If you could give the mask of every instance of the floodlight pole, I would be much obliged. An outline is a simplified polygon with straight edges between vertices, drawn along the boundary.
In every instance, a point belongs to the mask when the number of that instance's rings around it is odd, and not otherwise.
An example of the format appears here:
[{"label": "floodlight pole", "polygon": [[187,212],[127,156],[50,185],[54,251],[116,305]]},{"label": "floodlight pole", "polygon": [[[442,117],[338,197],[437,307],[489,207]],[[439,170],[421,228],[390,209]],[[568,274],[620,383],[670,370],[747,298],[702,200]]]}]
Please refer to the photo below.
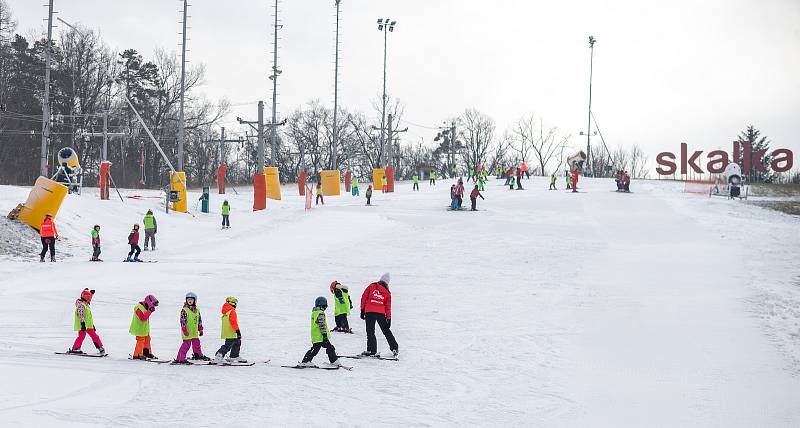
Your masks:
[{"label": "floodlight pole", "polygon": [[592,115],[591,111],[592,93],[592,86],[593,64],[593,47],[596,41],[596,39],[592,36],[589,37],[590,55],[590,68],[589,91],[588,116],[587,133],[586,171],[587,177],[590,173],[594,173],[591,170],[591,147],[590,143],[591,129],[591,123]]},{"label": "floodlight pole", "polygon": [[338,121],[338,86],[339,46],[339,20],[340,4],[341,0],[335,0],[336,12],[335,53],[335,67],[334,90],[334,100],[333,123],[332,148],[332,157],[333,169],[338,170]]},{"label": "floodlight pole", "polygon": [[386,114],[387,96],[386,92],[387,64],[387,56],[388,34],[391,28],[393,32],[393,28],[396,23],[387,18],[384,22],[381,18],[378,21],[379,30],[384,32],[384,50],[383,73],[383,83],[382,106],[380,153],[378,163],[381,164],[383,159],[386,136]]},{"label": "floodlight pole", "polygon": [[179,117],[178,132],[178,171],[184,171],[184,153],[185,131],[185,118],[184,114],[185,96],[185,70],[186,66],[187,16],[188,3],[187,0],[183,0],[182,44],[181,70],[180,91]]}]

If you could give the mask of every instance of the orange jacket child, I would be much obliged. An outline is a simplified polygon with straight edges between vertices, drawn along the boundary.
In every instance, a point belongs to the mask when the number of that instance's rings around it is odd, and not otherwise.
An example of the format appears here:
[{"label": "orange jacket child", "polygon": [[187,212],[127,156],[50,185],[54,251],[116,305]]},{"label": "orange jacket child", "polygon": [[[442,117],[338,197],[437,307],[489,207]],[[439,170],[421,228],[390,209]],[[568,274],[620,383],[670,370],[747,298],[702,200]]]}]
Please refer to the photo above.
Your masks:
[{"label": "orange jacket child", "polygon": [[[213,364],[247,363],[247,361],[239,357],[242,335],[238,323],[238,318],[236,310],[238,302],[236,298],[231,296],[227,298],[225,303],[221,308],[222,317],[221,338],[226,340],[216,354]],[[230,358],[224,359],[226,354],[230,351]]]}]

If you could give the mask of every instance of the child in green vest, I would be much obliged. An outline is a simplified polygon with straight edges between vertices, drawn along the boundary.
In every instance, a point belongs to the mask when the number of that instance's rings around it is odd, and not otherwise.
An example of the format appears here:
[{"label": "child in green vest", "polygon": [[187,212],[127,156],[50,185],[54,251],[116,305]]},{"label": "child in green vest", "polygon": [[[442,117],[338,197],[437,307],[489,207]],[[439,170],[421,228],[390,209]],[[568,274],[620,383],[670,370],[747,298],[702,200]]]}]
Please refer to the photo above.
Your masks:
[{"label": "child in green vest", "polygon": [[367,190],[365,194],[367,201],[366,205],[370,205],[371,204],[370,200],[371,202],[372,193],[373,195],[372,185],[369,185]]},{"label": "child in green vest", "polygon": [[96,332],[90,305],[92,298],[96,291],[85,288],[81,293],[80,298],[75,301],[74,324],[74,330],[78,335],[68,353],[78,354],[82,354],[81,347],[86,335],[88,334],[101,355],[105,355],[105,351],[102,342]]},{"label": "child in green vest", "polygon": [[419,190],[419,186],[418,181],[419,183],[419,176],[417,175],[413,175],[415,176],[412,176],[413,185],[412,189],[413,191],[417,191]]},{"label": "child in green vest", "polygon": [[[221,338],[226,340],[215,355],[214,364],[246,363],[247,361],[239,357],[242,336],[238,323],[238,318],[236,310],[238,300],[231,296],[226,298],[226,302],[222,307],[222,317]],[[228,352],[230,352],[230,358],[224,359]]]},{"label": "child in green vest", "polygon": [[230,206],[228,200],[224,200],[223,204],[221,208],[222,220],[222,229],[230,228],[229,216],[230,210]]},{"label": "child in green vest", "polygon": [[334,311],[336,326],[333,330],[353,334],[352,330],[349,326],[348,317],[350,314],[352,308],[352,304],[347,286],[342,284],[337,281],[333,281],[330,286],[330,290],[334,297]]},{"label": "child in green vest", "polygon": [[129,329],[129,333],[136,337],[136,343],[132,359],[154,359],[158,358],[151,352],[151,344],[149,319],[158,305],[158,300],[152,295],[148,295],[140,302],[135,305],[133,312],[132,320]]},{"label": "child in green vest", "polygon": [[556,176],[555,171],[551,176],[550,181],[550,185],[549,190],[557,190],[556,185]]},{"label": "child in green vest", "polygon": [[316,196],[315,205],[318,205],[321,201],[324,206],[323,190],[321,181],[317,184],[316,191]]},{"label": "child in green vest", "polygon": [[103,261],[99,257],[101,252],[100,245],[100,239],[99,234],[100,226],[95,224],[91,232],[91,240],[93,248],[93,253],[91,261]]},{"label": "child in green vest", "polygon": [[203,335],[203,327],[201,314],[196,304],[197,300],[197,294],[190,292],[185,295],[185,302],[180,315],[181,336],[183,341],[180,347],[176,359],[172,362],[175,364],[190,364],[186,358],[187,353],[191,345],[193,353],[192,360],[197,360],[210,361],[209,357],[203,355],[200,342],[199,337]]},{"label": "child in green vest", "polygon": [[319,296],[315,301],[315,306],[312,310],[311,317],[310,336],[311,334],[312,347],[307,351],[299,365],[309,367],[314,367],[312,361],[322,347],[325,348],[329,361],[332,366],[341,366],[334,347],[329,340],[329,332],[326,320],[325,311],[328,305],[325,297]]},{"label": "child in green vest", "polygon": [[436,175],[435,171],[431,171],[430,173],[429,186],[434,185],[435,185],[436,181]]},{"label": "child in green vest", "polygon": [[567,185],[566,189],[568,190],[572,188],[573,179],[571,175],[567,175],[566,182],[567,180]]},{"label": "child in green vest", "polygon": [[359,196],[359,186],[358,179],[354,176],[351,186],[351,195],[354,196]]}]

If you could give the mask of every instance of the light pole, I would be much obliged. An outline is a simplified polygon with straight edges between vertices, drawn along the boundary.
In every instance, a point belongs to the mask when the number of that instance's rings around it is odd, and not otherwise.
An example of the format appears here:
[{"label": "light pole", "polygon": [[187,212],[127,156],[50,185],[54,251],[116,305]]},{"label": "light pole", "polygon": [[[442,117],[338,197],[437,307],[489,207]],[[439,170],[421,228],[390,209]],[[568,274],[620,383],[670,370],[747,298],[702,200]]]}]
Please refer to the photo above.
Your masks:
[{"label": "light pole", "polygon": [[596,39],[592,36],[589,37],[590,57],[590,68],[589,91],[588,116],[587,133],[586,131],[587,139],[587,150],[586,157],[587,155],[586,163],[587,167],[586,174],[588,176],[591,169],[591,147],[590,143],[591,129],[591,120],[592,116],[591,112],[592,92],[592,85],[593,63],[593,47],[596,41]]},{"label": "light pole", "polygon": [[182,25],[182,46],[181,65],[180,88],[179,116],[178,133],[178,171],[180,172],[184,171],[184,151],[185,129],[185,118],[184,114],[185,100],[186,48],[187,34],[186,36],[187,26],[187,14],[188,4],[187,0],[183,0]]},{"label": "light pole", "polygon": [[[275,0],[274,7],[274,21],[273,60],[272,73],[269,77],[273,84],[272,101],[272,118],[270,126],[271,165],[277,166],[277,128],[277,79],[282,72],[278,67],[277,61],[278,57],[278,30],[283,28],[278,23],[278,0]],[[260,160],[259,171],[263,173],[264,161],[263,156]]]},{"label": "light pole", "polygon": [[387,53],[387,48],[388,32],[392,32],[397,22],[386,18],[385,20],[381,18],[377,20],[378,26],[378,30],[384,32],[384,50],[383,73],[383,84],[382,107],[381,136],[381,141],[380,139],[381,146],[379,164],[381,163],[383,156],[385,143],[386,129],[386,106],[387,102],[386,87],[386,75]]},{"label": "light pole", "polygon": [[337,120],[338,116],[338,78],[339,50],[339,18],[340,4],[341,0],[335,0],[336,12],[335,60],[334,96],[333,126],[332,145],[332,155],[333,169],[338,169],[338,155],[337,151],[338,137],[338,124]]}]

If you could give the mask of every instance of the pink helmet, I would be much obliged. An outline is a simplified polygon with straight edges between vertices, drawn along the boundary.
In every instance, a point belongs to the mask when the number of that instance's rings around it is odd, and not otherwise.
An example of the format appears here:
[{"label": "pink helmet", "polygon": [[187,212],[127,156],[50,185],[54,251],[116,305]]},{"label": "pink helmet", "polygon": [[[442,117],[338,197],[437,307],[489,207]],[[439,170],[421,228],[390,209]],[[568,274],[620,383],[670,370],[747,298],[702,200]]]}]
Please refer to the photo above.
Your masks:
[{"label": "pink helmet", "polygon": [[157,307],[159,303],[157,299],[153,295],[150,295],[146,296],[143,302],[144,303],[148,306],[153,307]]}]

